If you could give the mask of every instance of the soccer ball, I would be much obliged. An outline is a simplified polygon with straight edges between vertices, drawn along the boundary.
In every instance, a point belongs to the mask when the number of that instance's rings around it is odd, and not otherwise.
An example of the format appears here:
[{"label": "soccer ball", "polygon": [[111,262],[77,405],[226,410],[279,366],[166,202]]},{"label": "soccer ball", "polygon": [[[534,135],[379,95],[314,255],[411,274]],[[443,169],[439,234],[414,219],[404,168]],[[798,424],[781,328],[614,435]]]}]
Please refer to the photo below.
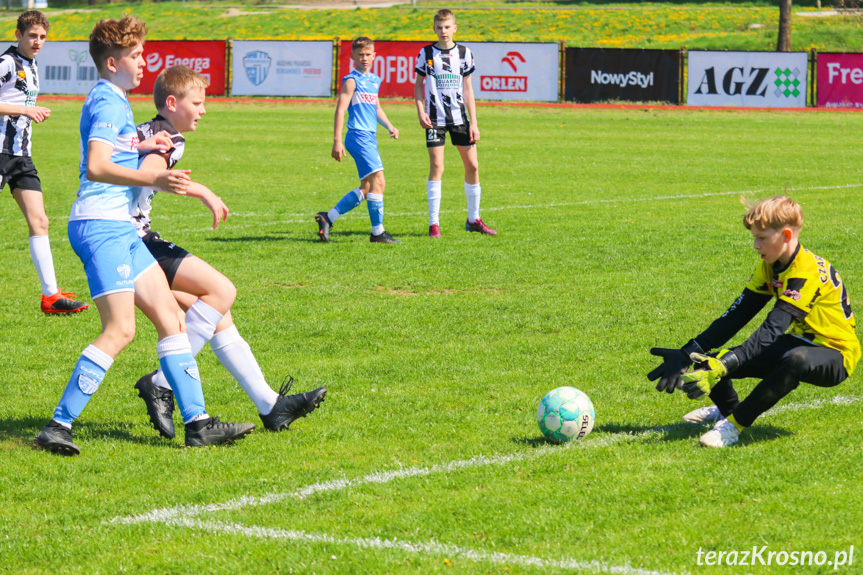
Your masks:
[{"label": "soccer ball", "polygon": [[576,388],[563,386],[556,388],[545,395],[539,403],[537,414],[537,420],[541,431],[546,438],[557,443],[564,443],[573,440],[580,440],[589,434],[593,428],[595,420],[595,410],[590,398],[584,393]]}]

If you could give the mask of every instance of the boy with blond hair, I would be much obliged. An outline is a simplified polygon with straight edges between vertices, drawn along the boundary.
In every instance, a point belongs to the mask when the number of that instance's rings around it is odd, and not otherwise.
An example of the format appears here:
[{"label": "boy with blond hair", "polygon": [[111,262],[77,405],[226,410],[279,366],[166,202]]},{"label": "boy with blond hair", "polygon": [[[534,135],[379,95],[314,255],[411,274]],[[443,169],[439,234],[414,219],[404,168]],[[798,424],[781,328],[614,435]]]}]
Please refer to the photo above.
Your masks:
[{"label": "boy with blond hair", "polygon": [[41,309],[45,314],[65,314],[78,312],[90,307],[85,303],[73,300],[74,294],[61,292],[58,288],[48,234],[49,221],[45,212],[41,182],[31,156],[32,140],[32,123],[41,123],[51,115],[51,109],[36,105],[39,89],[38,71],[35,59],[46,41],[49,25],[48,19],[40,11],[30,10],[19,15],[15,32],[18,46],[10,46],[0,57],[0,138],[2,142],[0,149],[0,189],[7,184],[27,223],[31,258],[38,275],[42,290]]},{"label": "boy with blond hair", "polygon": [[82,110],[80,124],[81,154],[78,196],[71,209],[68,226],[70,243],[84,265],[91,293],[102,322],[102,332],[82,353],[51,420],[36,436],[36,446],[66,455],[77,455],[81,449],[71,441],[71,426],[99,387],[117,355],[129,344],[134,336],[136,306],[153,322],[158,335],[157,350],[161,366],[177,397],[185,425],[186,446],[201,446],[227,442],[242,438],[255,428],[251,423],[233,424],[221,422],[207,415],[198,370],[184,326],[185,316],[173,297],[164,275],[138,236],[131,221],[130,208],[136,187],[151,187],[178,194],[187,194],[191,184],[188,171],[138,169],[138,151],[170,147],[170,139],[162,134],[140,144],[126,93],[139,85],[144,72],[143,44],[146,34],[146,24],[129,14],[121,20],[104,19],[94,27],[89,40],[90,54],[102,78],[89,93]]},{"label": "boy with blond hair", "polygon": [[[331,155],[339,163],[348,151],[355,161],[361,185],[350,191],[329,211],[316,214],[315,219],[319,226],[318,235],[323,242],[329,242],[330,229],[338,218],[361,204],[365,198],[372,226],[370,242],[392,244],[401,243],[387,233],[383,224],[385,179],[376,136],[377,124],[383,125],[393,139],[398,139],[399,131],[389,121],[378,100],[378,94],[382,79],[370,71],[375,58],[374,42],[368,37],[357,37],[352,44],[351,58],[355,68],[343,78],[334,120],[334,142]],[[345,112],[348,112],[347,133],[343,144],[342,139]]]},{"label": "boy with blond hair", "polygon": [[[802,247],[798,239],[804,221],[800,205],[787,197],[775,196],[751,206],[743,218],[743,224],[752,234],[754,247],[761,259],[743,292],[724,314],[680,349],[652,348],[651,353],[663,358],[663,363],[647,375],[650,380],[660,379],[656,389],[670,393],[679,387],[693,400],[707,393],[714,405],[700,408],[685,415],[683,420],[694,423],[716,423],[713,429],[700,437],[701,445],[720,448],[736,443],[741,432],[803,382],[822,387],[836,386],[850,376],[862,354],[847,290],[835,268],[827,261]],[[723,345],[752,319],[771,299],[776,301],[763,323],[743,344],[711,354],[705,352]],[[743,378],[761,378],[760,384],[741,402],[731,381]]]},{"label": "boy with blond hair", "polygon": [[457,147],[465,168],[464,184],[468,213],[465,230],[490,235],[497,235],[496,231],[488,227],[480,217],[481,188],[479,179],[476,143],[480,138],[475,101],[471,78],[475,68],[473,55],[466,46],[456,44],[452,38],[458,29],[453,12],[444,8],[434,15],[434,29],[439,41],[420,50],[416,66],[416,77],[414,94],[419,123],[426,131],[426,143],[430,160],[430,169],[427,185],[427,192],[429,215],[429,237],[437,238],[441,237],[439,219],[444,161],[445,136],[448,131],[452,144]]},{"label": "boy with blond hair", "polygon": [[[145,187],[139,189],[132,213],[137,232],[163,271],[178,303],[186,312],[186,330],[194,357],[209,342],[215,355],[240,384],[255,405],[265,427],[272,431],[286,430],[293,421],[314,411],[327,395],[325,387],[301,394],[287,395],[292,379],[277,393],[267,383],[251,348],[239,333],[232,320],[230,309],[236,296],[236,288],[230,280],[206,262],[173,243],[161,238],[150,226],[151,203],[157,188]],[[154,100],[157,111],[156,118],[138,126],[138,136],[141,142],[163,132],[171,137],[171,147],[165,150],[140,151],[139,170],[161,170],[173,168],[181,158],[185,149],[184,132],[195,131],[199,121],[205,113],[205,92],[209,82],[200,74],[185,66],[174,66],[161,71],[154,85]],[[151,422],[164,438],[173,438],[175,434],[172,415],[174,410],[173,394],[164,371],[160,369],[140,378],[135,386],[146,405]],[[214,215],[213,230],[228,217],[228,209],[222,200],[206,187],[191,181],[186,196],[199,198]]]}]

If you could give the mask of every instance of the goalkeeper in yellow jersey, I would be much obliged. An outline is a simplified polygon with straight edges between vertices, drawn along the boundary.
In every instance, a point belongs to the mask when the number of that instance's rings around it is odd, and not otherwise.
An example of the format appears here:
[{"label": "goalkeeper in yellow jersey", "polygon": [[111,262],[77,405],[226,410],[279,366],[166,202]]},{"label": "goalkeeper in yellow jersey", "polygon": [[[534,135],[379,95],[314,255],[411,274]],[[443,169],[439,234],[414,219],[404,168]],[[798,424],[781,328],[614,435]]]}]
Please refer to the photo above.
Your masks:
[{"label": "goalkeeper in yellow jersey", "polygon": [[[736,443],[741,432],[803,382],[822,387],[837,386],[852,373],[861,355],[860,344],[855,332],[855,319],[850,306],[847,291],[837,271],[829,262],[804,248],[798,240],[804,218],[800,206],[788,197],[776,196],[752,206],[743,217],[743,224],[753,235],[753,246],[762,259],[743,291],[730,307],[703,332],[679,349],[652,348],[650,353],[663,358],[663,363],[648,374],[650,380],[659,380],[657,390],[671,393],[678,387],[694,400],[707,393],[714,405],[700,408],[685,415],[683,420],[695,423],[716,423],[713,429],[700,437],[700,444],[712,447],[725,447]],[[761,326],[741,345],[712,354],[706,352],[722,346],[742,328],[772,299],[774,304]],[[739,401],[732,379],[757,378],[762,379],[748,396]]]}]

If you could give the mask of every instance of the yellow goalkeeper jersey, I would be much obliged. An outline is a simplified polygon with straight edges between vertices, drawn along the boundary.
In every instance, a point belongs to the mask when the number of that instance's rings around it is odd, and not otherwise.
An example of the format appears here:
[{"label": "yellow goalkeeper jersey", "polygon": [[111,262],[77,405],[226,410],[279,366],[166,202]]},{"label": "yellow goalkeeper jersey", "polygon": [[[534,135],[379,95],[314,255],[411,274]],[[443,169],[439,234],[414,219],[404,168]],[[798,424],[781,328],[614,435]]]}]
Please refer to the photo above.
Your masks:
[{"label": "yellow goalkeeper jersey", "polygon": [[794,317],[789,333],[811,341],[816,344],[838,350],[842,353],[846,371],[850,377],[861,355],[861,347],[855,331],[856,321],[851,308],[847,291],[837,271],[829,262],[806,249],[801,244],[786,269],[777,272],[769,263],[763,261],[759,264],[746,287],[754,292],[776,296],[779,305]]}]

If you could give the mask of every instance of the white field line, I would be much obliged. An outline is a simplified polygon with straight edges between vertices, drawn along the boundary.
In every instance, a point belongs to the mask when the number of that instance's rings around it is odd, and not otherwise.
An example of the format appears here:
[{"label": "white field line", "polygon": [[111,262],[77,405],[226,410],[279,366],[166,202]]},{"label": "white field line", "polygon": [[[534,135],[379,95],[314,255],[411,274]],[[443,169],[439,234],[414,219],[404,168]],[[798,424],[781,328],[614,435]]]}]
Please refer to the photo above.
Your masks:
[{"label": "white field line", "polygon": [[[582,205],[619,203],[624,202],[645,202],[704,198],[708,197],[776,193],[776,189],[759,189],[753,190],[696,193],[692,194],[675,194],[638,198],[628,197],[613,199],[593,199],[574,202],[562,202],[543,204],[520,204],[491,207],[484,207],[482,211],[494,211],[532,209],[544,209]],[[233,229],[260,228],[261,223],[232,225],[231,218],[273,218],[273,213],[241,212],[231,212],[228,221],[219,225],[229,226]],[[313,221],[313,214],[297,213],[290,213],[282,215],[288,219],[269,221],[269,225],[296,224],[306,224]],[[786,192],[851,189],[863,187],[863,183],[850,183],[836,186],[815,186],[787,188]],[[196,213],[165,216],[157,216],[157,222],[161,220],[206,219],[212,222],[211,215],[204,210]],[[418,211],[414,212],[387,212],[386,217],[412,217],[427,216],[427,211]],[[213,231],[211,226],[189,230],[199,232]],[[441,210],[441,213],[460,213],[464,210]],[[56,241],[68,241],[65,236],[52,238]],[[12,220],[6,218],[0,218],[0,223]],[[8,242],[0,244],[0,246],[13,244]],[[54,219],[65,221],[67,217]]]},{"label": "white field line", "polygon": [[[422,468],[414,467],[375,473],[356,479],[339,479],[316,483],[289,493],[255,497],[244,496],[221,504],[177,506],[173,508],[159,509],[140,515],[118,517],[106,523],[133,524],[144,522],[158,522],[172,526],[199,529],[207,532],[295,542],[320,543],[369,549],[391,549],[409,553],[442,555],[446,557],[460,557],[473,562],[490,562],[496,564],[624,575],[678,575],[670,573],[633,567],[628,564],[618,565],[597,561],[582,561],[570,558],[552,559],[506,553],[477,550],[432,541],[423,543],[376,538],[341,538],[326,534],[317,534],[301,531],[248,526],[212,520],[192,519],[195,515],[274,503],[290,498],[303,499],[316,493],[335,491],[372,483],[383,484],[397,479],[424,476],[489,465],[500,465],[529,459],[571,448],[584,448],[609,446],[620,442],[664,433],[688,424],[675,424],[650,428],[638,432],[609,434],[590,438],[580,443],[542,447],[530,452],[488,457],[483,456]],[[829,399],[790,403],[768,412],[764,417],[788,411],[799,411],[817,409],[831,405],[847,406],[863,401],[863,397],[849,396],[836,396]]]},{"label": "white field line", "polygon": [[[318,493],[339,491],[369,484],[382,484],[401,479],[451,473],[466,469],[507,464],[537,458],[571,448],[580,449],[611,446],[623,441],[630,441],[665,433],[690,424],[678,423],[669,425],[649,428],[636,432],[611,433],[590,437],[581,442],[561,446],[547,445],[531,451],[506,455],[482,456],[425,467],[410,467],[372,473],[355,479],[342,478],[315,483],[287,493],[275,493],[259,497],[244,496],[221,503],[202,505],[184,505],[153,510],[139,515],[117,517],[107,522],[117,524],[134,524],[146,522],[169,522],[177,518],[272,504],[288,499],[303,499]],[[836,396],[830,399],[790,403],[779,406],[762,417],[768,417],[779,413],[817,409],[829,406],[847,406],[863,401],[863,396]]]},{"label": "white field line", "polygon": [[551,559],[506,553],[481,551],[432,541],[428,542],[415,542],[376,538],[342,538],[324,534],[315,534],[302,531],[256,527],[210,520],[204,521],[181,517],[169,521],[168,525],[198,529],[212,533],[221,533],[266,539],[296,542],[320,543],[369,549],[396,550],[411,553],[440,555],[446,558],[462,558],[476,562],[488,562],[504,565],[514,565],[561,570],[576,570],[584,572],[607,573],[625,575],[675,575],[675,574],[633,567],[627,564],[617,565],[596,561],[581,561],[569,558]]}]

